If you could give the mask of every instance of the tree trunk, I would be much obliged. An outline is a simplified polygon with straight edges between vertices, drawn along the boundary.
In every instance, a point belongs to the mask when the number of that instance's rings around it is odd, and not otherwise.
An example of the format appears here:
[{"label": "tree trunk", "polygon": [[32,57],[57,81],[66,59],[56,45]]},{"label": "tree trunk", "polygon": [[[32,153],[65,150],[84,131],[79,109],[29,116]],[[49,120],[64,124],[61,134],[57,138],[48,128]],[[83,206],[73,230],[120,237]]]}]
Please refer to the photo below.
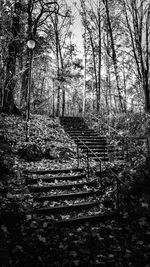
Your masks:
[{"label": "tree trunk", "polygon": [[150,20],[150,4],[149,2],[148,10],[147,10],[146,27],[146,68],[144,72],[145,81],[145,85],[144,89],[145,93],[145,110],[150,113],[150,83],[149,85],[150,81],[149,77],[150,75],[150,70],[149,63],[150,65],[149,60],[150,48],[149,40],[150,30],[150,24],[149,26]]},{"label": "tree trunk", "polygon": [[[131,40],[132,47],[135,61],[137,69],[141,84],[143,88],[145,99],[145,110],[146,112],[150,112],[150,92],[149,77],[150,73],[149,72],[149,55],[150,51],[149,44],[149,39],[150,33],[149,34],[150,25],[149,27],[150,19],[150,2],[147,7],[146,5],[144,10],[143,11],[144,5],[142,0],[141,4],[140,9],[138,7],[136,1],[132,2],[131,0],[130,1],[126,6],[126,4],[125,0],[123,1],[123,5],[127,24]],[[145,36],[142,37],[144,31],[142,26],[144,19],[144,15],[145,17],[145,21],[144,23],[146,28],[145,31]],[[130,15],[132,19],[132,25],[129,18],[129,17]],[[129,8],[130,14],[128,14],[128,12],[127,7]],[[144,43],[145,40],[145,48],[147,49],[143,49]]]},{"label": "tree trunk", "polygon": [[100,11],[101,13],[100,8],[100,0],[99,1],[98,16],[98,28],[99,32],[98,36],[99,42],[99,49],[98,56],[99,54],[98,61],[98,86],[97,101],[97,112],[98,114],[100,110],[101,98],[101,15]]},{"label": "tree trunk", "polygon": [[19,115],[21,115],[21,113],[15,105],[14,100],[14,90],[16,82],[15,80],[16,68],[16,59],[17,55],[19,52],[20,42],[16,39],[20,38],[18,37],[20,30],[20,11],[21,5],[20,7],[20,2],[16,2],[14,8],[14,14],[12,20],[12,40],[9,44],[8,49],[8,56],[6,66],[6,78],[4,86],[4,91],[2,107],[2,111],[6,112],[11,114],[12,113]]},{"label": "tree trunk", "polygon": [[21,105],[23,105],[23,103],[27,101],[27,91],[28,85],[29,69],[29,62],[28,64],[29,60],[29,52],[27,48],[26,61],[25,66],[25,70],[22,76],[22,80],[21,91]]},{"label": "tree trunk", "polygon": [[85,29],[84,36],[85,34],[84,39],[84,79],[83,94],[82,109],[82,115],[84,118],[85,112],[86,97],[86,76],[87,68],[86,70],[87,66],[87,59],[86,44],[86,26],[85,24]]},{"label": "tree trunk", "polygon": [[64,116],[65,112],[65,103],[66,105],[65,100],[65,93],[64,80],[65,82],[64,73],[64,64],[63,59],[62,52],[60,44],[60,42],[58,39],[59,53],[60,57],[61,69],[61,75],[60,79],[61,77],[60,81],[62,89],[62,117]]},{"label": "tree trunk", "polygon": [[[28,40],[33,39],[34,41],[37,32],[38,24],[38,23],[44,12],[43,8],[41,8],[39,13],[38,14],[36,18],[34,16],[36,15],[33,15],[33,10],[35,2],[36,1],[30,0],[28,0],[27,10],[27,14],[28,18],[27,25],[28,29],[27,30],[27,36]],[[29,71],[29,67],[30,53],[29,49],[27,49],[26,56],[25,70],[22,78],[22,82],[21,97],[21,101],[22,103],[27,101],[27,97],[28,83]]]},{"label": "tree trunk", "polygon": [[62,117],[64,117],[65,113],[65,101],[66,103],[65,98],[65,90],[64,85],[62,85],[63,89],[62,102]]},{"label": "tree trunk", "polygon": [[127,96],[126,98],[127,94],[127,92],[126,79],[125,66],[124,57],[122,61],[123,73],[123,77],[124,91],[124,107],[126,113],[127,111]]},{"label": "tree trunk", "polygon": [[[27,49],[26,52],[26,57],[25,70],[22,77],[22,81],[21,96],[21,104],[24,104],[22,103],[27,102],[27,97],[28,85],[29,69],[30,53],[29,49]],[[27,11],[28,19],[28,27],[27,31],[28,41],[31,38],[33,38],[32,33],[33,24],[32,17],[32,0],[29,0],[28,3]]]},{"label": "tree trunk", "polygon": [[56,116],[58,116],[59,118],[60,112],[60,73],[59,58],[59,40],[58,25],[58,14],[55,14],[55,26],[54,24],[55,30],[55,34],[56,50],[56,57],[57,73],[57,79],[58,83],[57,88],[57,101]]},{"label": "tree trunk", "polygon": [[94,77],[95,79],[95,86],[97,98],[97,111],[98,113],[99,102],[98,98],[99,100],[98,86],[97,75],[96,60],[95,50],[91,31],[88,27],[89,37],[90,35],[90,41],[92,50],[93,60]]},{"label": "tree trunk", "polygon": [[114,68],[116,81],[118,93],[119,100],[120,106],[120,111],[123,112],[124,112],[124,109],[122,101],[121,91],[119,82],[118,67],[117,62],[117,58],[115,48],[113,35],[111,22],[110,17],[108,5],[108,0],[103,0],[104,6],[105,4],[106,12],[107,20],[109,32],[111,43],[112,52],[112,56]]},{"label": "tree trunk", "polygon": [[54,82],[54,78],[53,81],[53,85],[52,98],[52,109],[53,119],[55,116],[55,91]]}]

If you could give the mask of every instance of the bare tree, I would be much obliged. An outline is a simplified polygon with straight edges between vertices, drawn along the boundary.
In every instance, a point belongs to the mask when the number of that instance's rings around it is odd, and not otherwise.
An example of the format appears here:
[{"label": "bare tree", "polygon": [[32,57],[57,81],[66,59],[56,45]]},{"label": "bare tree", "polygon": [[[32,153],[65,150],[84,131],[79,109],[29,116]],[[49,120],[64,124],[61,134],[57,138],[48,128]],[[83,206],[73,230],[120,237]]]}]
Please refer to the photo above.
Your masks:
[{"label": "bare tree", "polygon": [[120,85],[119,76],[118,68],[117,57],[116,52],[114,39],[113,35],[112,24],[110,16],[110,13],[108,5],[108,0],[103,0],[103,2],[105,6],[107,20],[108,26],[108,31],[110,36],[112,52],[112,57],[114,68],[116,80],[117,87],[119,100],[120,106],[120,111],[123,112],[124,112],[124,108],[122,98]]},{"label": "bare tree", "polygon": [[130,1],[123,0],[122,3],[126,21],[132,47],[132,50],[138,74],[143,90],[145,97],[145,110],[150,113],[150,82],[149,78],[150,72],[150,2],[147,0],[138,1],[134,1],[128,0]]}]

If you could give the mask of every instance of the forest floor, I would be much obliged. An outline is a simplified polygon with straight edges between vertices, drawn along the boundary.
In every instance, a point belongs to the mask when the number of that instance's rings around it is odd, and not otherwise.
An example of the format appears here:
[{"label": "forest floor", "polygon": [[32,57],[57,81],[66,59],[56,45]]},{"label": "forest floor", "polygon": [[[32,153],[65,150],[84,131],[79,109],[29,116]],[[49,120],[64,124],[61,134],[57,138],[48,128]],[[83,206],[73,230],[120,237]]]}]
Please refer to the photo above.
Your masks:
[{"label": "forest floor", "polygon": [[[0,246],[0,261],[3,267],[11,266],[18,267],[60,267],[85,266],[138,267],[150,267],[150,185],[149,181],[150,175],[146,164],[142,158],[134,158],[134,162],[129,162],[123,163],[119,172],[116,165],[111,162],[110,167],[121,177],[126,174],[129,178],[128,182],[130,193],[130,202],[126,195],[126,189],[122,187],[122,199],[123,205],[122,216],[120,220],[111,219],[93,224],[87,223],[83,225],[77,225],[65,227],[59,227],[52,225],[48,225],[45,221],[34,218],[29,214],[24,217],[24,211],[29,211],[32,207],[32,197],[25,183],[23,172],[24,169],[52,169],[73,167],[77,165],[76,148],[74,143],[65,133],[57,121],[45,116],[37,115],[32,115],[30,129],[30,142],[25,142],[25,120],[19,117],[0,114],[0,171],[1,175],[0,182]],[[83,165],[85,160],[83,155]]]}]

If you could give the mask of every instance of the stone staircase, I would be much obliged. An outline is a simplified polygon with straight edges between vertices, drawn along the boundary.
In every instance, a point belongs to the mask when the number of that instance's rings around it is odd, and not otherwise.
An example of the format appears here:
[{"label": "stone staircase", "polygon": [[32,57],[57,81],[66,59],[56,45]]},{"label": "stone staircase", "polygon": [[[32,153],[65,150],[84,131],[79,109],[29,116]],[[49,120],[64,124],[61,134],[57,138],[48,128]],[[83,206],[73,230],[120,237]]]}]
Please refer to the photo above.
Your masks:
[{"label": "stone staircase", "polygon": [[82,149],[83,152],[87,152],[88,149],[88,156],[96,160],[100,159],[104,161],[108,161],[109,160],[108,155],[108,151],[107,140],[105,136],[101,136],[95,131],[89,128],[84,121],[84,119],[80,117],[60,117],[60,122],[64,129],[70,136],[78,145],[80,149]]},{"label": "stone staircase", "polygon": [[[33,216],[39,216],[49,223],[66,225],[71,224],[90,222],[94,223],[98,221],[102,221],[108,218],[112,218],[116,217],[116,205],[115,201],[111,201],[111,205],[104,205],[110,201],[107,193],[104,189],[101,183],[102,179],[101,175],[101,171],[94,174],[87,166],[86,169],[77,167],[66,169],[35,170],[28,170],[24,171],[26,182],[33,197],[33,211],[32,209]],[[61,117],[60,122],[66,131],[77,144],[82,151],[88,153],[88,157],[96,160],[103,161],[109,160],[108,155],[107,142],[106,137],[100,135],[95,131],[89,128],[84,121],[83,118],[75,117]]]},{"label": "stone staircase", "polygon": [[74,168],[70,169],[38,170],[27,170],[23,172],[26,178],[26,183],[33,197],[33,207],[32,214],[39,217],[44,218],[44,222],[56,224],[66,225],[89,222],[93,222],[102,221],[109,217],[114,218],[115,212],[111,211],[105,207],[104,203],[105,201],[105,197],[102,191],[99,181],[98,177],[94,176],[88,177],[86,170],[83,168]]}]

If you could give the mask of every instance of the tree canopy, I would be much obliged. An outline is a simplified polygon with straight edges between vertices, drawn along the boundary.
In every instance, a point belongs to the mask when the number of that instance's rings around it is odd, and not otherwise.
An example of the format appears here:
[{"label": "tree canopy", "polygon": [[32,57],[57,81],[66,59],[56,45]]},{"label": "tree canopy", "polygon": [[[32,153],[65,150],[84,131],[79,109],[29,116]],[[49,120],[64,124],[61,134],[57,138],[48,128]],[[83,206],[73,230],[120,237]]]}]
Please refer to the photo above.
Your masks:
[{"label": "tree canopy", "polygon": [[[89,108],[91,113],[110,114],[121,112],[144,110],[149,112],[150,108],[150,72],[149,68],[150,60],[150,5],[148,0],[128,1],[124,0],[120,1],[114,0],[93,1],[81,0],[71,5],[64,0],[52,1],[28,0],[4,1],[1,2],[0,22],[1,20],[0,35],[0,48],[1,52],[0,65],[0,91],[1,109],[9,113],[19,112],[21,110],[25,111],[27,104],[27,98],[29,75],[30,51],[27,47],[27,41],[32,38],[36,44],[33,51],[31,82],[31,107],[33,111],[38,105],[39,111],[55,115],[74,114],[86,113]],[[80,19],[82,24],[84,55],[79,54],[78,45],[73,37],[73,27],[75,19]]]}]

